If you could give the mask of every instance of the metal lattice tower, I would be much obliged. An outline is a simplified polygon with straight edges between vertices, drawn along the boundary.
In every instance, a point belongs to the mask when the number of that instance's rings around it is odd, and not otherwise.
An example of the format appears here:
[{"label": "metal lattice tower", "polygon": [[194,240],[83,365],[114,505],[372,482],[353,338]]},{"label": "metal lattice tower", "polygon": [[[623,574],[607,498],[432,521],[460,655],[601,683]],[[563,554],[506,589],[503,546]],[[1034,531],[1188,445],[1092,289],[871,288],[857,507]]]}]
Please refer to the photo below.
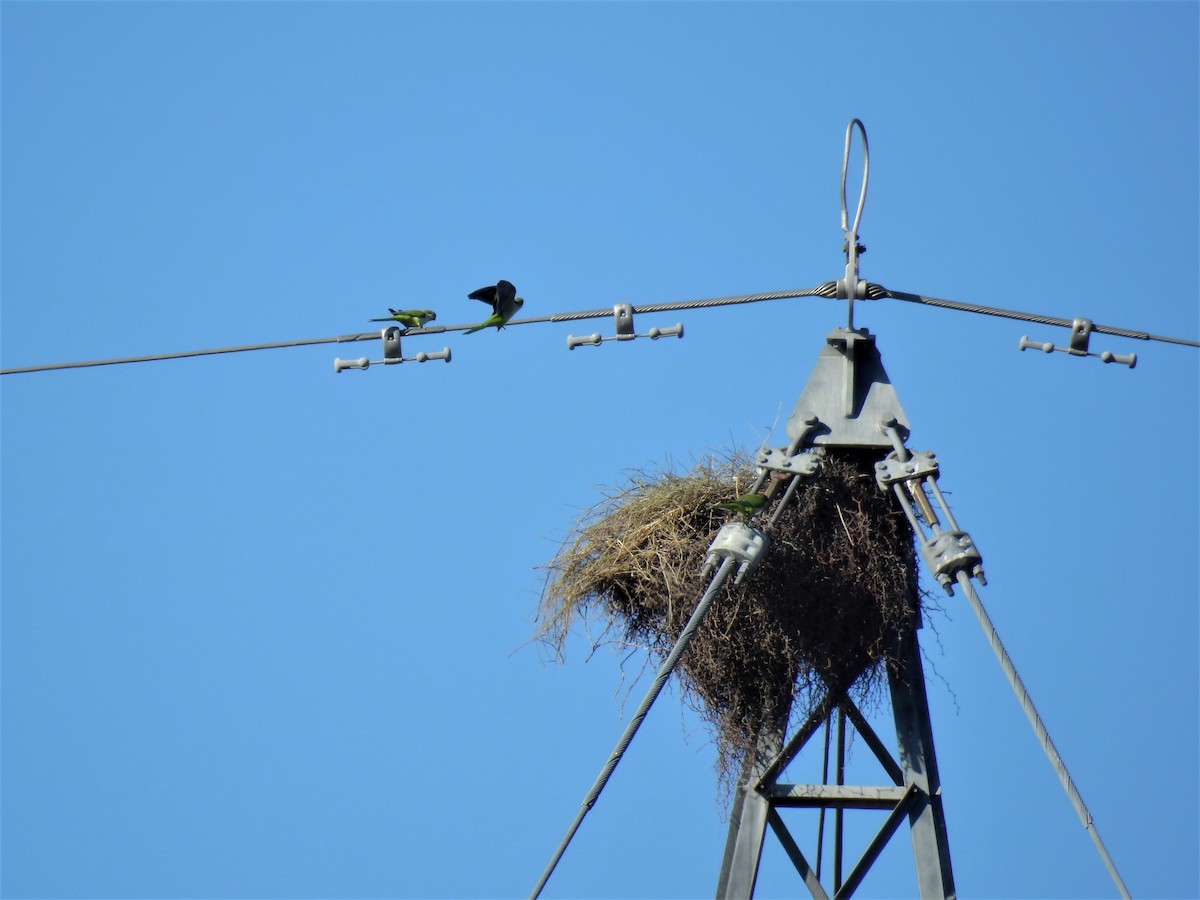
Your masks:
[{"label": "metal lattice tower", "polygon": [[[896,733],[897,756],[893,756],[849,696],[849,684],[831,685],[813,711],[790,736],[783,725],[760,741],[757,752],[747,755],[731,812],[728,836],[716,893],[718,898],[739,898],[752,896],[768,824],[814,898],[850,896],[899,827],[908,820],[921,897],[952,897],[955,890],[918,640],[919,616],[915,607],[910,626],[889,648],[888,681]],[[873,338],[866,330],[836,329],[827,338],[813,372],[788,423],[789,451],[769,451],[758,462],[774,468],[795,468],[794,457],[816,447],[879,451],[878,481],[887,490],[889,464],[901,457],[900,475],[917,475],[923,472],[903,446],[909,426],[886,374]],[[834,858],[831,889],[827,889],[786,826],[778,810],[796,807],[813,808],[834,813]],[[793,784],[780,781],[786,767],[835,712],[838,721],[837,784]],[[842,812],[848,809],[872,809],[887,812],[876,835],[849,873],[842,868]],[[842,782],[847,722],[876,756],[890,783],[879,785],[847,785]],[[980,558],[964,533],[953,530],[954,538],[934,538],[947,552],[938,577],[960,568],[981,578]],[[909,494],[922,497],[919,508],[930,504],[919,488]]]},{"label": "metal lattice tower", "polygon": [[[889,649],[888,677],[899,759],[895,760],[847,694],[851,684],[829,684],[824,698],[791,737],[783,725],[747,756],[730,817],[727,841],[716,892],[718,898],[739,898],[753,895],[766,828],[769,823],[814,898],[850,897],[879,854],[906,818],[909,824],[921,897],[954,897],[955,890],[917,631],[921,624],[916,596],[908,629],[896,637]],[[919,465],[904,445],[910,427],[886,373],[872,335],[865,329],[854,329],[854,300],[868,297],[868,285],[858,278],[858,257],[866,250],[857,240],[870,176],[866,130],[857,118],[847,127],[841,181],[845,274],[837,283],[837,296],[847,300],[847,328],[831,331],[788,423],[789,456],[816,447],[878,451],[877,480],[882,490],[894,487],[916,534],[923,534],[914,513],[920,514],[934,536],[920,545],[922,555],[944,587],[958,574],[983,580],[982,562],[967,534],[958,530],[936,486],[937,463],[926,453]],[[820,883],[819,866],[814,870],[791,835],[777,810],[791,805],[815,808],[834,811],[834,861],[831,893]],[[824,721],[838,712],[837,784],[786,784],[779,781],[783,772]],[[842,868],[842,812],[852,808],[887,810],[885,820],[859,860],[844,878]],[[889,785],[843,785],[846,720],[855,727],[889,776]],[[864,160],[861,191],[852,220],[845,190],[854,126],[862,135]],[[925,492],[926,483],[932,488],[952,528],[943,528]],[[758,464],[771,467],[771,453]],[[784,470],[796,468],[788,458]]]},{"label": "metal lattice tower", "polygon": [[[958,587],[970,604],[1043,749],[1122,897],[1130,897],[1081,797],[975,591],[973,580],[986,585],[981,557],[969,535],[959,527],[939,487],[940,466],[933,452],[908,450],[909,425],[869,330],[854,327],[854,301],[887,297],[1035,321],[1046,321],[1030,314],[966,305],[889,290],[859,279],[858,258],[867,249],[857,241],[868,186],[869,160],[865,128],[856,118],[847,127],[841,181],[845,276],[806,293],[847,300],[847,326],[830,332],[787,425],[789,445],[759,452],[751,494],[758,502],[742,522],[724,524],[711,544],[702,574],[710,582],[530,896],[537,899],[585,816],[594,804],[727,579],[740,583],[767,555],[771,540],[749,522],[759,512],[776,522],[803,479],[819,475],[825,449],[877,455],[874,476],[879,489],[892,494],[909,523],[921,561],[949,595]],[[850,898],[892,837],[907,819],[921,898],[956,897],[918,635],[921,626],[919,597],[905,599],[912,613],[886,649],[888,686],[896,735],[895,756],[862,714],[849,693],[862,670],[840,683],[827,683],[825,693],[795,730],[790,732],[788,714],[747,753],[736,790],[716,892],[717,900],[737,900],[753,896],[768,825],[774,833],[813,898]],[[836,779],[830,785],[826,771],[819,785],[782,782],[789,765],[823,725],[837,720]],[[843,870],[843,813],[854,808],[885,813],[873,838],[848,872]],[[878,761],[888,783],[848,785],[844,781],[846,727],[853,728]],[[1091,352],[1086,343],[1092,331],[1199,346],[1196,342],[1094,325],[1089,319],[1074,320],[1069,354],[1134,366],[1137,357]],[[821,811],[815,867],[794,839],[778,810],[801,807]],[[863,146],[863,181],[853,219],[847,202],[846,179],[854,127],[860,130]],[[825,815],[830,810],[834,817],[833,870],[828,891],[822,882],[821,859]],[[615,306],[619,340],[632,338],[632,308]],[[568,346],[600,342],[599,334],[586,339],[568,338]],[[708,302],[751,302],[764,294]],[[1023,337],[1020,350],[1032,345],[1049,352],[1055,346],[1030,344]]]}]

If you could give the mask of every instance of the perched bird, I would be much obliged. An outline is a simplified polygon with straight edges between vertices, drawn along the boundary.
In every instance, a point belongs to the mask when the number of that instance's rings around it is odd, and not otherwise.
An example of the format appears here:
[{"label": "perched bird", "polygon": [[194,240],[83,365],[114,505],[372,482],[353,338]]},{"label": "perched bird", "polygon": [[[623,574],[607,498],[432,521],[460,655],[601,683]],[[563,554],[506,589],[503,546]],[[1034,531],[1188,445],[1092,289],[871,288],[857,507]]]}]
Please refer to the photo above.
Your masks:
[{"label": "perched bird", "polygon": [[748,518],[760,511],[767,502],[767,496],[762,493],[750,493],[738,497],[737,500],[715,504],[718,507],[740,513]]},{"label": "perched bird", "polygon": [[482,301],[491,305],[493,311],[492,315],[476,326],[466,331],[465,334],[470,334],[492,326],[501,329],[523,305],[524,300],[516,295],[516,290],[513,284],[505,280],[501,280],[495,285],[481,288],[469,294],[468,298]]},{"label": "perched bird", "polygon": [[387,317],[369,319],[373,322],[397,321],[409,328],[422,327],[429,322],[438,318],[433,310],[399,310],[389,308],[391,315]]}]

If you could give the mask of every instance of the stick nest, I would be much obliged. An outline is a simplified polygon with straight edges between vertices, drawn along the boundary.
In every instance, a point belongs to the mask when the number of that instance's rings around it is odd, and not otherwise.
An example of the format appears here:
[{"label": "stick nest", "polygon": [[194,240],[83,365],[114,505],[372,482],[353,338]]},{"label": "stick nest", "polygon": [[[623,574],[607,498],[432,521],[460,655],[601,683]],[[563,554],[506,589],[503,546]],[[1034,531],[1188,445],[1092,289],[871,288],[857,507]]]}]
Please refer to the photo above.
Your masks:
[{"label": "stick nest", "polygon": [[[875,695],[894,636],[909,624],[919,604],[913,537],[904,516],[874,482],[873,458],[842,451],[826,453],[818,474],[801,482],[775,526],[768,525],[773,505],[751,523],[767,533],[772,545],[759,566],[737,587],[729,578],[676,670],[685,698],[713,729],[721,780],[728,785],[760,733],[809,714],[828,685],[843,685],[860,701]],[[553,559],[541,601],[539,637],[561,655],[572,624],[587,623],[593,651],[604,644],[646,649],[656,662],[666,657],[708,585],[699,573],[718,528],[736,515],[714,506],[750,489],[755,473],[744,457],[707,461],[685,474],[638,475],[583,515]]]}]

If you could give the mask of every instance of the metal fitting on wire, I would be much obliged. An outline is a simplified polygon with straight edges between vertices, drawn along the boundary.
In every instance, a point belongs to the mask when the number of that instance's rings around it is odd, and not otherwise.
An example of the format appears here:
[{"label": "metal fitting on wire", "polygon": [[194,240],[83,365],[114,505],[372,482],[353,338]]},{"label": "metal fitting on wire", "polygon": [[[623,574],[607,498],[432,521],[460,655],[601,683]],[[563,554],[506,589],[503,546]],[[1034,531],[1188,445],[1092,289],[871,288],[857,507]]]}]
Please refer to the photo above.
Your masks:
[{"label": "metal fitting on wire", "polygon": [[611,336],[603,336],[599,332],[582,336],[568,335],[567,340],[568,349],[573,350],[576,346],[590,345],[599,346],[606,341],[629,341],[639,337],[647,337],[654,341],[664,337],[684,337],[683,325],[679,323],[672,327],[663,328],[653,327],[647,333],[640,335],[636,333],[633,320],[634,309],[630,303],[618,303],[613,306],[615,334]]},{"label": "metal fitting on wire", "polygon": [[740,584],[745,576],[751,572],[760,562],[769,547],[769,540],[766,534],[751,526],[740,523],[733,522],[723,525],[710,546],[701,577],[707,577],[725,558],[733,558],[738,564],[735,584]]},{"label": "metal fitting on wire", "polygon": [[[381,329],[381,337],[384,359],[374,361],[374,364],[392,365],[404,362],[426,362],[432,360],[443,360],[447,363],[451,361],[451,348],[445,347],[442,351],[433,353],[421,352],[413,357],[403,357],[401,347],[401,337],[403,330],[396,326],[389,326]],[[335,357],[334,364],[335,373],[339,373],[345,369],[366,369],[373,363],[367,356],[356,359],[345,360]]]}]

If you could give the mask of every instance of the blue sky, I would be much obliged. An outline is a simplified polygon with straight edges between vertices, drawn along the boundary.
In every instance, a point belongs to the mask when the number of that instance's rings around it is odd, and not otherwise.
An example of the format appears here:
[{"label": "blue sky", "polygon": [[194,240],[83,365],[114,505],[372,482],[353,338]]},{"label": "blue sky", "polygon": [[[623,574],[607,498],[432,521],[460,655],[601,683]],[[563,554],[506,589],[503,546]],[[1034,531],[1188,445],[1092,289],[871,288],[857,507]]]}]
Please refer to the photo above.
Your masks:
[{"label": "blue sky", "polygon": [[[1194,4],[297,4],[2,4],[2,352],[4,368],[355,333],[391,305],[433,307],[444,325],[480,316],[467,292],[504,277],[517,283],[529,315],[813,286],[841,275],[838,180],[846,122],[864,120],[873,151],[861,275],[893,289],[1198,338],[1198,7]],[[685,323],[686,338],[566,350],[565,337],[612,324],[542,325],[406,340],[407,353],[452,346],[454,361],[333,374],[333,357],[379,353],[365,342],[2,378],[2,894],[7,897],[517,897],[530,891],[633,708],[617,656],[574,641],[560,666],[529,642],[545,564],[578,515],[631,468],[685,465],[711,451],[776,442],[828,331],[845,321],[840,303],[811,299],[638,318],[639,329]],[[1065,344],[1064,330],[879,300],[859,306],[913,426],[910,447],[936,450],[952,506],[985,555],[985,602],[1135,897],[1198,895],[1198,557],[1200,352],[1097,335],[1092,349],[1139,354],[1137,369],[1016,349],[1021,335]],[[956,884],[963,897],[1099,897],[1115,892],[961,597],[922,632]],[[713,893],[726,831],[710,740],[671,691],[661,698],[546,890],[553,897],[700,897]],[[901,833],[858,895],[908,897],[915,889],[910,848]],[[768,840],[759,896],[794,896],[801,886]]]}]

